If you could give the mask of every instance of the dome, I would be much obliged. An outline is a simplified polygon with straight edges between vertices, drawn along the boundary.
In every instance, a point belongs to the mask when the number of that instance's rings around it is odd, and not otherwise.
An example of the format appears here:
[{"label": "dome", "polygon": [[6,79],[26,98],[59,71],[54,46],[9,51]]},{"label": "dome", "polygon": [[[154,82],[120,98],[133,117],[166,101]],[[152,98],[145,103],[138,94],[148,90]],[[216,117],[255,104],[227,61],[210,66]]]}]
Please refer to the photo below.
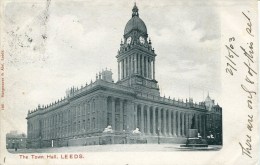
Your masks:
[{"label": "dome", "polygon": [[212,101],[210,97],[208,96],[210,95],[208,95],[205,100],[205,102],[211,102]]},{"label": "dome", "polygon": [[132,17],[127,23],[124,30],[124,35],[132,31],[133,30],[138,30],[143,33],[146,34],[147,34],[147,29],[145,24],[142,19],[139,18],[138,8],[137,8],[136,4],[135,4],[132,10],[133,14],[132,12]]},{"label": "dome", "polygon": [[133,16],[127,23],[124,30],[124,34],[126,34],[132,31],[133,30],[138,30],[145,34],[147,34],[147,29],[145,23],[137,16]]}]

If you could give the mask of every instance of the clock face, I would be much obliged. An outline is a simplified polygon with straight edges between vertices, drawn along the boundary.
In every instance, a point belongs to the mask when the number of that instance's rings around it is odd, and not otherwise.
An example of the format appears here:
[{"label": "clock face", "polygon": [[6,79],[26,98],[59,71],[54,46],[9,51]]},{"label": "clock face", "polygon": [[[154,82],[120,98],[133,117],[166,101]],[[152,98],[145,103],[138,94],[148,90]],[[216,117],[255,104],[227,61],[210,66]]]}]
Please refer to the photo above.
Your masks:
[{"label": "clock face", "polygon": [[127,40],[127,44],[130,44],[131,42],[131,37],[128,37]]},{"label": "clock face", "polygon": [[144,44],[145,42],[145,40],[141,35],[139,39],[140,41],[140,43]]}]

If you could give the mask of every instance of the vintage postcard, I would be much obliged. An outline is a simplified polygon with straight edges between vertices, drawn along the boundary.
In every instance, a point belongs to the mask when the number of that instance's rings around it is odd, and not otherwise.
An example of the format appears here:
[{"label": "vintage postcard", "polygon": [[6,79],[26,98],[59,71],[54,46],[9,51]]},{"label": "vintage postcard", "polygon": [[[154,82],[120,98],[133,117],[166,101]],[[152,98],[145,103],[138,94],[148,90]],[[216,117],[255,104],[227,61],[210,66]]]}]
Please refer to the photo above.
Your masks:
[{"label": "vintage postcard", "polygon": [[1,9],[0,76],[1,80],[0,115],[0,165],[29,164],[50,165],[55,164],[128,165],[248,165],[256,165],[259,161],[258,79],[259,75],[258,64],[258,33],[257,0],[160,0],[138,0],[134,1],[98,0],[1,0]]}]

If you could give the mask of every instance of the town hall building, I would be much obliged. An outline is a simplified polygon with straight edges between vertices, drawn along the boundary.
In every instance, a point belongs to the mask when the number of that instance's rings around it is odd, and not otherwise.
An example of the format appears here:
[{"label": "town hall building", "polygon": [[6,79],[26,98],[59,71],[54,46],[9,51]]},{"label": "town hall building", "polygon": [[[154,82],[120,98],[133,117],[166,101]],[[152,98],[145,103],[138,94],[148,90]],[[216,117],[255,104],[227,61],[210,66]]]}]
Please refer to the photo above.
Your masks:
[{"label": "town hall building", "polygon": [[138,7],[134,5],[131,18],[127,23],[124,30],[124,37],[116,56],[118,64],[118,81],[114,82],[111,70],[104,70],[96,75],[96,80],[79,88],[73,87],[67,90],[64,98],[56,101],[48,105],[39,106],[34,110],[28,111],[27,120],[27,148],[56,147],[82,145],[128,144],[135,143],[185,143],[188,136],[188,130],[192,128],[198,130],[198,134],[203,138],[212,137],[218,145],[222,143],[222,108],[213,101],[208,95],[206,99],[199,103],[194,103],[192,98],[184,100],[178,100],[162,97],[160,93],[158,82],[156,79],[156,54],[150,39],[148,39],[147,28],[145,24],[139,16]]}]

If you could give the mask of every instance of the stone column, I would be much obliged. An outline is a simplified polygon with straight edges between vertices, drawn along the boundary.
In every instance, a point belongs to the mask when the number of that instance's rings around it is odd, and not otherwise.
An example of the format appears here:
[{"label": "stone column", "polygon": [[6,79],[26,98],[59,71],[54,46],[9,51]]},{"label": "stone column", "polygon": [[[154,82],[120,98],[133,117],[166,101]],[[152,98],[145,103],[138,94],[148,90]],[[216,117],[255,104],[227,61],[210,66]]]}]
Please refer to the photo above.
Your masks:
[{"label": "stone column", "polygon": [[200,135],[202,135],[202,129],[203,131],[202,126],[202,117],[203,116],[199,115],[199,119],[200,131]]},{"label": "stone column", "polygon": [[128,75],[128,62],[127,64],[128,61],[126,56],[125,61],[125,77],[129,76]]},{"label": "stone column", "polygon": [[[85,122],[85,126],[84,124],[85,129],[84,132],[87,132],[87,126],[86,128],[87,122],[87,103],[85,101],[83,104],[84,108],[85,118],[84,117]],[[65,112],[65,114],[66,114],[66,113]]]},{"label": "stone column", "polygon": [[131,112],[132,110],[131,114],[132,112],[132,116],[130,120],[131,120],[130,124],[131,122],[131,127],[128,129],[133,130],[137,127],[134,126],[136,125],[135,121],[136,123],[135,119],[136,121],[135,114],[136,110],[135,109],[135,103],[133,102],[131,102],[132,108]]},{"label": "stone column", "polygon": [[132,67],[131,66],[131,59],[132,61],[131,56],[129,56],[128,59],[128,75],[130,76],[132,72],[131,71]]},{"label": "stone column", "polygon": [[[94,103],[95,104],[93,100],[91,102],[91,117],[92,119],[95,118],[95,114],[96,116],[95,112],[96,114],[95,109]],[[93,130],[96,128],[93,126],[92,129]],[[77,126],[78,122],[77,124],[76,122],[76,128]],[[95,122],[94,120],[93,122]],[[93,112],[94,112],[94,113],[93,114]],[[92,121],[91,120],[91,122],[92,122]],[[95,123],[94,124],[95,126]]]},{"label": "stone column", "polygon": [[130,64],[129,66],[130,61],[130,57],[129,56],[125,58],[127,58],[127,76],[131,75],[130,74]]},{"label": "stone column", "polygon": [[127,61],[126,60],[127,58],[125,56],[124,61],[124,78],[128,77],[127,76]]},{"label": "stone column", "polygon": [[96,116],[97,120],[96,119],[97,123],[97,130],[100,131],[101,131],[101,124],[102,126],[101,122],[102,122],[101,115],[102,103],[101,105],[102,101],[102,100],[101,96],[99,96],[96,101],[97,105],[96,103],[97,106],[96,113],[97,118]]},{"label": "stone column", "polygon": [[138,127],[137,124],[138,123],[137,118],[138,120],[137,113],[137,104],[134,103],[134,129],[136,129]]},{"label": "stone column", "polygon": [[141,63],[142,57],[141,56],[143,55],[139,54],[138,56],[139,56],[138,60],[139,58],[138,65],[138,74],[141,75]]},{"label": "stone column", "polygon": [[135,73],[134,72],[134,55],[131,55],[130,58],[131,59],[130,64],[131,68],[130,66],[131,70],[131,74]]},{"label": "stone column", "polygon": [[155,57],[153,60],[153,79],[155,79]]},{"label": "stone column", "polygon": [[138,65],[138,74],[141,75],[141,57],[142,59],[141,54],[137,55],[139,56],[138,60],[139,58]]},{"label": "stone column", "polygon": [[187,131],[186,136],[188,136],[190,127],[190,117],[189,113],[185,114],[187,115]]},{"label": "stone column", "polygon": [[[69,135],[69,110],[66,110],[66,127],[67,125],[66,133],[66,137],[70,136]],[[47,119],[47,133],[48,131],[48,117]]]},{"label": "stone column", "polygon": [[119,124],[120,122],[120,127],[119,127],[121,132],[122,130],[123,132],[123,121],[124,123],[123,116],[123,100],[120,99],[119,101],[120,105],[120,120]]},{"label": "stone column", "polygon": [[142,55],[142,76],[146,77],[145,76],[145,75],[144,71],[145,70],[144,67],[145,63],[144,59],[144,55]]},{"label": "stone column", "polygon": [[120,64],[120,79],[123,79],[123,72],[124,74],[123,67],[123,61],[121,59]]},{"label": "stone column", "polygon": [[97,100],[99,99],[97,97],[95,100],[95,110],[94,108],[95,114],[95,130],[98,130],[98,108],[99,108]]},{"label": "stone column", "polygon": [[178,131],[177,132],[177,136],[180,136],[181,135],[181,131],[179,130],[181,130],[180,119],[180,113],[178,112],[176,113],[178,114],[177,119],[178,124],[177,127]]},{"label": "stone column", "polygon": [[136,52],[135,57],[135,73],[138,74],[139,72],[138,67],[139,69],[139,56]]},{"label": "stone column", "polygon": [[183,118],[184,120],[183,113],[181,113],[180,117],[181,119],[180,120],[181,124],[180,122],[181,125],[180,136],[183,136],[184,134],[184,122]]},{"label": "stone column", "polygon": [[129,131],[134,129],[134,104],[131,100],[127,100],[126,105],[127,103],[126,118],[127,118],[126,121],[126,131]]},{"label": "stone column", "polygon": [[125,103],[125,109],[126,107],[125,114],[126,112],[123,124],[126,126],[122,128],[126,131],[133,130],[133,125],[134,117],[133,119],[134,106],[132,102],[133,101],[127,100]]},{"label": "stone column", "polygon": [[120,77],[121,81],[124,77],[124,67],[123,60],[121,60],[120,63],[120,75],[121,79]]},{"label": "stone column", "polygon": [[125,59],[122,59],[123,71],[123,80],[126,76],[126,72],[124,71],[126,71],[125,67],[126,69],[125,63]]},{"label": "stone column", "polygon": [[185,121],[186,125],[185,123],[186,127],[186,132],[185,133],[186,137],[188,137],[189,125],[189,114],[187,112],[185,115]]},{"label": "stone column", "polygon": [[148,78],[151,78],[151,58],[148,58]]},{"label": "stone column", "polygon": [[115,98],[113,98],[111,99],[112,103],[112,123],[111,121],[112,125],[112,129],[115,130]]},{"label": "stone column", "polygon": [[144,106],[142,105],[140,106],[141,110],[140,108],[141,112],[141,121],[140,119],[141,125],[141,133],[144,133]]},{"label": "stone column", "polygon": [[184,111],[183,116],[183,128],[184,126],[183,136],[186,136],[186,130],[187,132],[186,126],[187,128],[186,121],[186,115]]},{"label": "stone column", "polygon": [[167,134],[166,123],[166,109],[163,109],[163,123],[164,125],[163,130],[163,134],[166,135]]},{"label": "stone column", "polygon": [[205,139],[206,135],[206,128],[205,130],[206,125],[206,121],[205,118],[206,120],[205,115],[203,115],[203,136]]},{"label": "stone column", "polygon": [[128,60],[126,61],[127,71],[126,75],[129,76],[129,69],[130,71],[129,64],[129,56],[125,58]]},{"label": "stone column", "polygon": [[131,74],[134,74],[135,72],[135,67],[134,63],[135,59],[135,55],[133,55],[135,54],[131,55]]},{"label": "stone column", "polygon": [[125,78],[124,77],[124,67],[123,58],[120,62],[121,68],[121,73],[120,71],[121,75],[121,79]]},{"label": "stone column", "polygon": [[149,75],[149,71],[148,62],[148,57],[146,57],[146,75],[145,75],[148,79]]},{"label": "stone column", "polygon": [[156,135],[156,128],[157,130],[156,125],[156,116],[155,118],[156,115],[154,106],[152,109],[153,115],[153,133],[152,131],[153,135]]},{"label": "stone column", "polygon": [[172,111],[168,110],[168,132],[169,136],[172,136],[172,132],[171,121],[172,121],[171,116],[171,112]]},{"label": "stone column", "polygon": [[[120,62],[118,62],[118,80],[120,80]],[[103,77],[102,78],[103,80]]]},{"label": "stone column", "polygon": [[128,71],[127,75],[129,76],[131,72],[130,59],[131,61],[130,57],[131,56],[127,57],[127,65]]},{"label": "stone column", "polygon": [[195,114],[195,121],[196,129],[198,129],[199,131],[198,120],[198,114]]},{"label": "stone column", "polygon": [[101,99],[103,100],[103,104],[102,109],[103,107],[103,128],[104,130],[107,126],[107,121],[108,123],[107,118],[107,97],[105,96]]},{"label": "stone column", "polygon": [[[74,120],[72,120],[76,122],[76,126],[74,131],[73,131],[75,135],[78,130],[77,128],[78,122],[77,115],[78,117],[77,110],[77,106],[73,107],[76,109],[74,109],[75,113],[74,111],[75,115],[75,119],[73,115]],[[53,124],[54,128],[53,132],[56,132],[56,129],[55,131],[56,127],[55,120],[55,116],[53,116]],[[74,123],[73,122],[73,124],[74,124]]]},{"label": "stone column", "polygon": [[177,136],[176,129],[176,113],[177,112],[173,111],[173,116],[172,121],[173,127],[172,125],[173,129],[173,136]]},{"label": "stone column", "polygon": [[134,54],[134,72],[136,75],[137,71],[137,54]]},{"label": "stone column", "polygon": [[198,133],[200,133],[200,125],[199,114],[197,114],[197,125]]},{"label": "stone column", "polygon": [[[89,127],[90,129],[88,130],[92,131],[93,130],[92,125],[92,100],[90,100],[90,114],[89,112],[90,115],[89,120],[90,118],[90,122],[89,125],[90,123]],[[73,126],[74,122],[72,125],[72,130],[73,128]],[[72,119],[72,121],[73,121],[73,120]]]},{"label": "stone column", "polygon": [[192,122],[193,114],[190,114],[189,117],[189,128],[191,128]]},{"label": "stone column", "polygon": [[184,115],[185,114],[181,113],[181,136],[184,136]]},{"label": "stone column", "polygon": [[162,133],[161,122],[161,109],[158,109],[158,126],[157,130],[159,127],[159,135],[163,134]]},{"label": "stone column", "polygon": [[148,74],[149,72],[148,77],[151,78],[151,58],[149,58],[148,65]]},{"label": "stone column", "polygon": [[150,128],[150,110],[148,106],[147,109],[147,132],[150,136],[151,133]]},{"label": "stone column", "polygon": [[132,57],[130,55],[128,59],[129,59],[129,63],[128,61],[129,65],[129,77],[131,75],[132,71],[132,64],[131,66],[132,62]]},{"label": "stone column", "polygon": [[153,71],[152,58],[150,58],[150,78],[153,79]]}]

